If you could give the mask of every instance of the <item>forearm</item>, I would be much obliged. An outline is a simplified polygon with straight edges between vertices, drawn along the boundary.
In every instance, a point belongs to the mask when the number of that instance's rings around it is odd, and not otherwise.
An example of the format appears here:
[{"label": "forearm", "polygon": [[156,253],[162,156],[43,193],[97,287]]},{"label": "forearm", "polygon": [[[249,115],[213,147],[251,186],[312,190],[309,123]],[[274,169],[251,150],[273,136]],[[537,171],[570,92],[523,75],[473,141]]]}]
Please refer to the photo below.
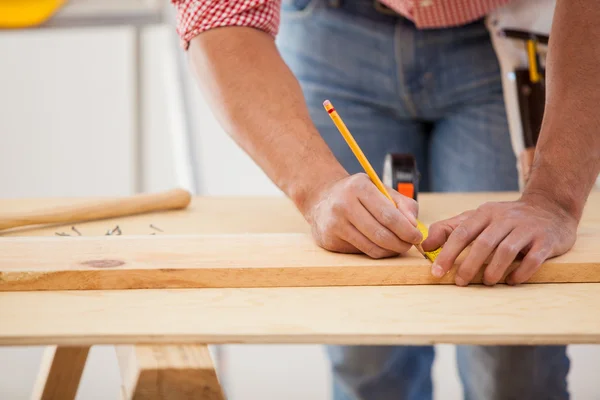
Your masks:
[{"label": "forearm", "polygon": [[547,66],[547,99],[545,112],[530,180],[524,191],[524,196],[542,194],[559,204],[579,221],[586,200],[600,171],[600,75],[598,68],[600,61],[600,0],[558,0],[550,38]]},{"label": "forearm", "polygon": [[291,198],[302,211],[307,198],[318,188],[348,175],[336,159],[318,133],[311,120],[298,82],[280,56],[271,36],[254,28],[228,27],[204,32],[192,40],[189,49],[192,65],[201,88],[215,114],[226,131],[247,154],[256,162],[275,184]]}]

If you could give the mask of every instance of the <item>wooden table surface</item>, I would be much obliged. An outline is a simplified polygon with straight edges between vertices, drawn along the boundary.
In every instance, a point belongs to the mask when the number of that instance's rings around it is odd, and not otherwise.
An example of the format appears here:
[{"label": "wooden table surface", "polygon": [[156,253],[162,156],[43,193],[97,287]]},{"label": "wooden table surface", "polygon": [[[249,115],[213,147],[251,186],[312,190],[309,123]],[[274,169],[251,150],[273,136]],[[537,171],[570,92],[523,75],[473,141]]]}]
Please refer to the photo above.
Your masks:
[{"label": "wooden table surface", "polygon": [[[231,289],[184,289],[39,292],[0,292],[0,345],[24,345],[64,344],[73,345],[148,343],[289,343],[408,344],[437,343],[510,344],[600,343],[600,283],[569,284],[530,284],[514,287],[499,285],[491,288],[479,285],[465,288],[450,285]],[[74,224],[86,236],[102,235],[119,224],[123,235],[229,233],[259,232],[264,233],[308,233],[309,227],[288,201],[282,198],[196,198],[188,210]],[[478,194],[422,194],[420,198],[420,217],[425,224],[451,216],[487,201],[515,199],[516,193]],[[16,199],[0,201],[1,212],[77,202],[76,199]],[[580,233],[600,231],[600,194],[593,194],[588,201]],[[5,232],[0,236],[46,236],[61,232],[73,233],[71,225],[21,229]]]}]

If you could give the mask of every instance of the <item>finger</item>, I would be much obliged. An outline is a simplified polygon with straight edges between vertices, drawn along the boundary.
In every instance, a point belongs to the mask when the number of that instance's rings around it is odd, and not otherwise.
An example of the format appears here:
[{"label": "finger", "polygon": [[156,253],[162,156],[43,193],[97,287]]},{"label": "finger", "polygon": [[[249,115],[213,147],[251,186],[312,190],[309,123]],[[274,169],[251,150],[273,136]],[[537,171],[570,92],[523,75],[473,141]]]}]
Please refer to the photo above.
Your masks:
[{"label": "finger", "polygon": [[324,249],[334,252],[339,253],[354,254],[363,252],[354,246],[346,241],[336,236],[331,236],[326,238],[319,238],[317,240]]},{"label": "finger", "polygon": [[484,263],[490,256],[502,240],[507,237],[514,228],[516,224],[510,220],[504,220],[496,223],[493,223],[489,226],[475,239],[471,248],[467,256],[457,269],[456,280],[466,285],[471,282]]},{"label": "finger", "polygon": [[417,202],[413,199],[405,196],[393,189],[389,187],[388,191],[396,204],[397,209],[406,217],[413,226],[417,227],[417,219],[419,207]]},{"label": "finger", "polygon": [[[385,228],[398,238],[398,243],[402,243],[405,250],[399,252],[405,252],[414,244],[419,244],[422,240],[422,233],[408,219],[404,213],[400,210],[386,198],[380,195],[380,194],[374,185],[372,189],[362,191],[357,198],[371,216],[377,221],[379,225]],[[372,240],[379,244],[380,242],[374,238],[367,235]],[[359,226],[353,221],[353,224],[360,230]],[[406,198],[412,202],[414,200]],[[405,242],[409,246],[404,246]]]},{"label": "finger", "polygon": [[[470,217],[456,227],[450,234],[447,240],[432,266],[432,273],[436,276],[442,276],[448,272],[454,264],[457,258],[461,253],[485,228],[489,224],[490,218],[489,213],[477,212]],[[461,285],[463,284],[457,276],[456,284]]]},{"label": "finger", "polygon": [[532,234],[525,229],[516,228],[499,244],[492,259],[484,271],[483,282],[487,285],[494,285],[500,281],[513,261],[515,260],[521,250],[530,244],[532,239]]},{"label": "finger", "polygon": [[454,217],[434,223],[430,226],[428,236],[421,245],[425,251],[432,251],[441,247],[448,239],[450,235],[455,228],[466,220],[472,215],[474,211],[468,211]]},{"label": "finger", "polygon": [[510,285],[515,285],[523,283],[532,277],[535,272],[540,268],[542,264],[551,254],[551,248],[548,246],[544,246],[544,243],[538,244],[536,243],[527,253],[527,254],[519,266],[507,276],[506,283]]},{"label": "finger", "polygon": [[341,239],[349,243],[362,252],[372,258],[376,259],[394,256],[398,255],[398,253],[382,248],[370,240],[354,226],[348,222],[342,226],[339,236]]},{"label": "finger", "polygon": [[[385,226],[380,223],[364,206],[359,200],[352,209],[352,213],[348,215],[348,219],[354,226],[357,229],[372,242],[384,249],[393,251],[399,254],[408,251],[413,245],[402,240],[394,233]],[[390,203],[389,208],[392,208],[388,212],[395,215],[399,218],[401,217],[400,213]],[[409,224],[406,219],[404,224]]]}]

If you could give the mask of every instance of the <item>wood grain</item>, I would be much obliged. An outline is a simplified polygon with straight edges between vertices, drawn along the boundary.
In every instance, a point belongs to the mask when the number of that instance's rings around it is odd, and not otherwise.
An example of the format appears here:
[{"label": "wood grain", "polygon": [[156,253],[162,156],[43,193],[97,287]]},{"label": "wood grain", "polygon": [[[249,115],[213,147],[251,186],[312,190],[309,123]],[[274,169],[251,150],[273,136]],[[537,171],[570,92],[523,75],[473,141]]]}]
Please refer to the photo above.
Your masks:
[{"label": "wood grain", "polygon": [[[213,288],[395,285],[430,284],[453,284],[455,268],[441,280],[430,274],[430,262],[413,249],[405,256],[376,261],[364,255],[337,254],[321,249],[307,234],[232,234],[228,235],[195,235],[47,238],[6,238],[0,241],[0,291],[33,290],[94,290],[164,288]],[[535,283],[600,282],[600,231],[589,230],[580,233],[577,243],[571,251],[564,255],[547,261],[528,282]],[[481,284],[481,272],[473,282]],[[508,272],[517,266],[516,261]]]},{"label": "wood grain", "polygon": [[541,344],[600,343],[600,284],[549,284],[545,285],[459,287],[450,285],[436,286],[330,287],[312,288],[202,289],[39,292],[0,292],[0,345],[93,344],[300,343],[361,344],[418,344],[441,343],[476,344]]},{"label": "wood grain", "polygon": [[45,349],[31,399],[34,400],[75,400],[79,384],[87,359],[90,347],[86,346],[79,347],[73,346],[49,346]]},{"label": "wood grain", "polygon": [[64,223],[120,217],[150,212],[185,208],[190,203],[191,197],[189,192],[181,189],[175,189],[158,193],[144,193],[122,198],[90,200],[73,204],[53,207],[37,207],[19,212],[14,211],[10,212],[3,210],[0,214],[0,230],[5,229],[31,225]]},{"label": "wood grain", "polygon": [[126,346],[116,346],[117,355],[122,379],[122,398],[128,400],[174,400],[183,399],[224,400],[224,394],[221,387],[207,346],[202,344],[185,344],[183,345],[166,345],[154,346],[148,345]]}]

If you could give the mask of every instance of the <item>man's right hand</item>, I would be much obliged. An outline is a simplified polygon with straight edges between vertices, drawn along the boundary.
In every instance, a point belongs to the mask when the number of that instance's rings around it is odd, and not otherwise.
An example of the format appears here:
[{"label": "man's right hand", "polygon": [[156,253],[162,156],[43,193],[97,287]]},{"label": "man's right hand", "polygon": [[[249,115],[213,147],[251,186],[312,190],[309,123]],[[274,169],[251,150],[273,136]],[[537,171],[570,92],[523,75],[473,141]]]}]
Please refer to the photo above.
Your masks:
[{"label": "man's right hand", "polygon": [[418,204],[412,199],[402,195],[388,187],[388,191],[396,203],[396,207],[381,193],[365,173],[352,175],[334,182],[317,193],[307,206],[305,216],[311,225],[313,235],[319,245],[327,250],[344,253],[364,253],[373,258],[391,257],[406,252],[415,244],[422,242],[422,235],[416,227],[416,217],[418,213]]}]

